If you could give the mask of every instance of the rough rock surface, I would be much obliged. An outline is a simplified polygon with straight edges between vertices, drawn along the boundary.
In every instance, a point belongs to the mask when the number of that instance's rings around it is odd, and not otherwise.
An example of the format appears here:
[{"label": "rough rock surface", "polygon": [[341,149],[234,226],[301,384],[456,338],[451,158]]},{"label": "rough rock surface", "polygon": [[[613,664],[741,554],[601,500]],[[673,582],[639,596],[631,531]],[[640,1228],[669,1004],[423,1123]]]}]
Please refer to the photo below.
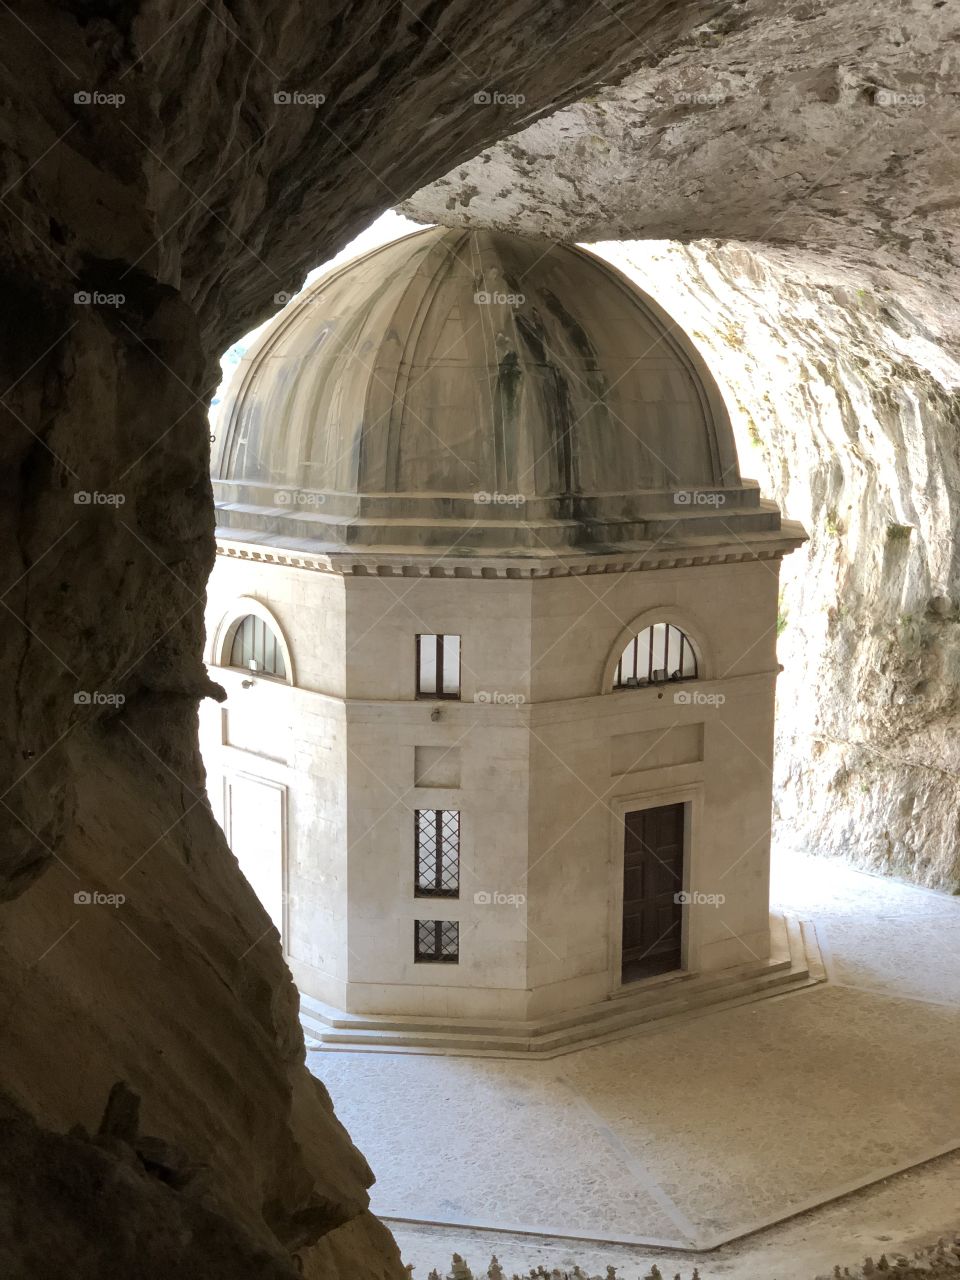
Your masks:
[{"label": "rough rock surface", "polygon": [[[957,267],[960,148],[957,71],[960,60],[960,11],[943,0],[902,0],[893,8],[850,0],[799,0],[783,5],[764,0],[734,0],[659,57],[652,51],[641,68],[624,80],[531,125],[447,173],[403,206],[410,216],[453,224],[496,225],[567,240],[721,238],[809,250],[813,261],[887,270],[887,282],[912,295],[929,323],[931,308],[942,320],[953,307],[941,276]],[[502,87],[522,92],[520,79],[509,79]]]},{"label": "rough rock surface", "polygon": [[[293,991],[275,932],[241,876],[206,803],[196,744],[196,700],[214,693],[200,665],[203,589],[213,556],[206,411],[220,351],[374,214],[510,129],[611,75],[652,44],[665,47],[715,5],[618,0],[599,9],[559,60],[548,53],[579,8],[563,0],[524,1],[491,9],[457,0],[407,4],[226,0],[13,0],[0,6],[0,212],[2,449],[0,519],[3,720],[0,810],[0,1018],[4,1031],[0,1087],[20,1116],[0,1185],[8,1224],[4,1276],[169,1274],[189,1261],[200,1275],[215,1238],[228,1243],[232,1278],[283,1273],[296,1253],[308,1275],[393,1278],[403,1274],[392,1240],[366,1211],[369,1172],[306,1071]],[[129,1154],[63,1136],[79,1122],[90,1132],[116,1079],[140,1094],[146,1132],[207,1172],[158,1188],[156,1172],[129,1165]],[[120,1210],[131,1235],[108,1267],[91,1188]],[[523,77],[526,102],[475,103],[495,68]]]},{"label": "rough rock surface", "polygon": [[783,563],[780,619],[776,811],[781,837],[817,852],[844,856],[861,866],[905,876],[937,888],[960,889],[960,368],[929,336],[922,322],[889,293],[837,282],[836,271],[785,266],[781,259],[745,247],[632,242],[596,247],[663,303],[699,346],[721,385],[734,422],[742,468],[811,532],[807,547]]}]

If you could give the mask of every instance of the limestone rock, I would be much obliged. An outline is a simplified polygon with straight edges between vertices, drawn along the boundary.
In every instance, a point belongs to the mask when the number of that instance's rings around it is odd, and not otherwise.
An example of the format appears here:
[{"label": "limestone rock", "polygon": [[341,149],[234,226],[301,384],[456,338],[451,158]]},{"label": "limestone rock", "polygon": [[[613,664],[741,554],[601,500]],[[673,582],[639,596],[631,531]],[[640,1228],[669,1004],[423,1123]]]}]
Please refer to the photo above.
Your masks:
[{"label": "limestone rock", "polygon": [[927,320],[953,332],[952,288],[942,276],[955,270],[958,242],[956,218],[960,126],[953,86],[960,15],[951,5],[909,0],[898,6],[895,23],[887,12],[856,0],[810,1],[784,7],[770,0],[733,4],[704,20],[664,55],[655,54],[618,85],[602,89],[488,148],[415,195],[403,208],[410,216],[457,225],[495,226],[567,240],[720,238],[809,251],[809,262],[884,273]]},{"label": "limestone rock", "polygon": [[960,887],[958,780],[960,773],[960,616],[954,603],[960,539],[960,435],[960,365],[897,298],[838,276],[836,267],[787,266],[779,255],[755,247],[630,242],[598,246],[613,262],[668,307],[715,372],[733,420],[742,469],[810,532],[810,543],[783,563],[779,630],[778,739],[775,810],[780,839],[949,891]]}]

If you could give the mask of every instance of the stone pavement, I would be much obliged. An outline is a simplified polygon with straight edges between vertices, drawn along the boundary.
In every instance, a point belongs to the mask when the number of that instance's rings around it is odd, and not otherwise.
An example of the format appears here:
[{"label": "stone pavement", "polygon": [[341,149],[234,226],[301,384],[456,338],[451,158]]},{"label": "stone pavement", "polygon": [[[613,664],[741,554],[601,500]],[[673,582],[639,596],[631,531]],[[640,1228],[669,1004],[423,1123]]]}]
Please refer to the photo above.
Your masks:
[{"label": "stone pavement", "polygon": [[815,926],[831,982],[826,985],[672,1025],[655,1025],[627,1038],[542,1063],[402,1054],[312,1053],[311,1066],[328,1085],[340,1116],[377,1173],[372,1206],[403,1238],[404,1222],[419,1256],[431,1229],[437,1234],[430,1266],[445,1264],[454,1232],[414,1224],[445,1224],[497,1246],[497,1233],[543,1245],[565,1238],[607,1246],[716,1250],[721,1246],[960,1146],[960,902],[945,895],[874,877],[825,860],[783,853],[775,864],[775,900]]}]

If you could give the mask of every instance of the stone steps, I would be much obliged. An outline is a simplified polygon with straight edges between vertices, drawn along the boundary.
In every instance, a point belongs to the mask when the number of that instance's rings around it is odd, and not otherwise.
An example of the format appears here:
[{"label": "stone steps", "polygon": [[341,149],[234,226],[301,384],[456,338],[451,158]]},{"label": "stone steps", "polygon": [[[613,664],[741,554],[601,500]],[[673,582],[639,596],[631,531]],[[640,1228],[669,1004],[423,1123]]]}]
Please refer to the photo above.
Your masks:
[{"label": "stone steps", "polygon": [[803,988],[825,980],[817,949],[815,931],[793,919],[772,918],[773,955],[769,961],[727,970],[719,974],[679,975],[632,986],[602,1002],[528,1021],[355,1015],[336,1010],[308,996],[301,995],[301,1023],[313,1049],[329,1050],[420,1053],[533,1058],[547,1058],[630,1034],[645,1027],[680,1020]]}]

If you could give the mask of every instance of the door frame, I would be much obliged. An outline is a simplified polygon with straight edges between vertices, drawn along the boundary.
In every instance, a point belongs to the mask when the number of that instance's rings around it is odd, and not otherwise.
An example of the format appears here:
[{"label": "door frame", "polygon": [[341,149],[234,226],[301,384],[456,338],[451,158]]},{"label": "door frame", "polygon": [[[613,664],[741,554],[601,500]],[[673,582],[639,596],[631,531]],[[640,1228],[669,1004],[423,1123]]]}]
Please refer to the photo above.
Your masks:
[{"label": "door frame", "polygon": [[286,957],[289,932],[289,901],[288,828],[288,785],[250,771],[224,766],[222,778],[223,811],[224,815],[223,830],[232,854],[232,815],[230,801],[230,791],[233,786],[245,782],[257,783],[279,793],[280,805],[281,906],[281,919],[280,930],[282,951]]},{"label": "door frame", "polygon": [[611,798],[610,848],[609,982],[611,994],[632,992],[647,984],[675,980],[678,975],[696,972],[699,963],[700,941],[698,914],[685,905],[681,909],[681,966],[679,970],[627,983],[622,982],[623,885],[624,879],[624,821],[625,813],[679,803],[684,804],[684,831],[682,891],[689,892],[692,885],[697,883],[699,867],[699,833],[702,828],[703,783],[696,783],[664,788]]}]

